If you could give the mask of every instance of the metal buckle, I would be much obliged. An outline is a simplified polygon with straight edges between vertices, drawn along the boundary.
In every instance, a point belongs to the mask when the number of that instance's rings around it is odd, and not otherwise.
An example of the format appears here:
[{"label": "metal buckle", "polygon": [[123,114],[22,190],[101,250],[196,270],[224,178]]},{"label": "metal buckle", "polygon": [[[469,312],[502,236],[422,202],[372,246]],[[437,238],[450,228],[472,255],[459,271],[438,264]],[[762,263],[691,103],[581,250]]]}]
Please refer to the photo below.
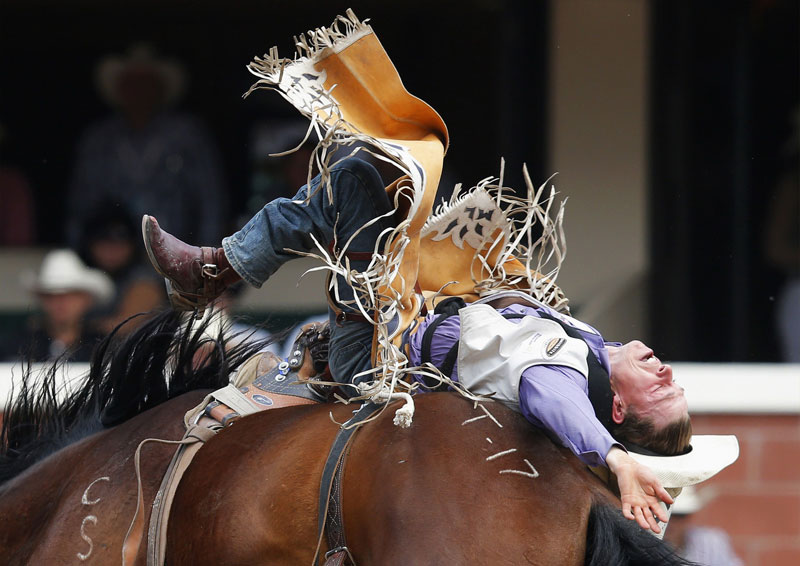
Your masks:
[{"label": "metal buckle", "polygon": [[328,551],[324,556],[326,560],[331,556],[340,552],[345,552],[350,560],[351,564],[356,564],[353,557],[347,546],[340,546],[335,548]]},{"label": "metal buckle", "polygon": [[201,272],[208,277],[213,279],[219,277],[219,269],[217,265],[209,263],[202,264]]}]

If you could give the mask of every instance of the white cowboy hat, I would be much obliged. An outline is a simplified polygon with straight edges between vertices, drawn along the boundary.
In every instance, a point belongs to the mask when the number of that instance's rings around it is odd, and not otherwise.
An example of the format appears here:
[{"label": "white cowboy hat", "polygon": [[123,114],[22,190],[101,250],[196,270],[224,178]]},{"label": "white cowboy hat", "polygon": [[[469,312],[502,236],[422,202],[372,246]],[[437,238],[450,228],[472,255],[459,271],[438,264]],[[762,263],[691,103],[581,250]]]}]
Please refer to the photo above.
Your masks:
[{"label": "white cowboy hat", "polygon": [[118,89],[118,80],[127,72],[133,70],[147,70],[160,78],[164,86],[164,105],[172,104],[182,95],[186,80],[186,75],[181,65],[177,61],[157,57],[152,46],[144,43],[139,43],[131,46],[124,56],[114,55],[104,58],[98,65],[96,69],[96,82],[99,92],[106,101],[113,106],[117,106],[120,101]]},{"label": "white cowboy hat", "polygon": [[87,267],[74,251],[67,249],[52,250],[45,255],[38,274],[29,273],[23,274],[23,284],[30,292],[46,294],[59,294],[74,291],[84,291],[93,295],[98,302],[103,303],[108,302],[113,295],[114,287],[112,280],[100,270]]},{"label": "white cowboy hat", "polygon": [[675,497],[675,502],[671,508],[672,515],[687,515],[695,513],[704,507],[712,499],[717,495],[715,488],[707,488],[701,491],[693,486],[688,486],[683,488],[679,496]]},{"label": "white cowboy hat", "polygon": [[645,465],[652,470],[665,488],[682,488],[700,483],[715,475],[723,469],[735,462],[739,454],[739,446],[736,436],[730,435],[693,435],[691,442],[692,450],[685,454],[674,456],[651,456],[629,451],[630,455],[638,462]]}]

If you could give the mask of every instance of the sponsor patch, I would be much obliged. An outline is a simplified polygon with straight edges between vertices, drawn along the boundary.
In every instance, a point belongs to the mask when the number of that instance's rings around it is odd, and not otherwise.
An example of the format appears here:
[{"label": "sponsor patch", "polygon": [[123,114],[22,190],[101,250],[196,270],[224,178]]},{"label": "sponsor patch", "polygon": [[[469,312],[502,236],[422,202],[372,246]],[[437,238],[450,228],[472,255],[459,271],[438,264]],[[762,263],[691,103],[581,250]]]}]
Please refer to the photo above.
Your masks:
[{"label": "sponsor patch", "polygon": [[269,406],[273,405],[273,400],[265,395],[257,394],[252,396],[252,400],[257,403],[261,405]]},{"label": "sponsor patch", "polygon": [[552,338],[547,344],[545,350],[545,355],[548,357],[553,357],[566,343],[566,338]]}]

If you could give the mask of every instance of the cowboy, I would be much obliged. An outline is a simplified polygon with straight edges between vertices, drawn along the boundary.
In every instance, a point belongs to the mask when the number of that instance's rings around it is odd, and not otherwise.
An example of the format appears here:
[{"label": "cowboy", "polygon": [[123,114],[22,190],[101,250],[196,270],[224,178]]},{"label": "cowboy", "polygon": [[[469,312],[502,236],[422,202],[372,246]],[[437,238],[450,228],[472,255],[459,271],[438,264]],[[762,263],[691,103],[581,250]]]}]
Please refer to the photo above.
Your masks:
[{"label": "cowboy", "polygon": [[110,115],[89,126],[80,139],[68,194],[68,238],[73,248],[79,245],[80,231],[98,207],[109,202],[129,210],[137,219],[145,212],[156,212],[173,227],[173,231],[183,237],[194,234],[203,239],[218,239],[222,234],[226,192],[219,152],[205,126],[196,117],[177,108],[187,81],[185,70],[177,61],[159,55],[149,43],[135,43],[123,54],[104,57],[97,66],[95,79],[99,94],[112,110]]},{"label": "cowboy", "polygon": [[[486,353],[497,354],[502,348],[487,350],[480,334],[466,333],[460,324],[502,331],[516,352],[524,349],[513,342],[540,334],[546,347],[533,357],[507,357],[500,389],[510,392],[500,400],[518,408],[531,422],[546,429],[589,465],[606,465],[616,476],[625,515],[646,529],[661,532],[656,519],[666,521],[668,516],[658,501],[673,501],[652,472],[629,456],[619,438],[628,434],[632,443],[646,446],[655,440],[655,451],[664,454],[679,454],[688,448],[691,432],[683,390],[674,383],[670,366],[663,364],[643,343],[607,344],[595,329],[518,294],[507,304],[493,306],[482,301],[461,310],[468,317],[452,316],[442,321],[431,337],[431,362],[439,366],[454,344],[459,344],[459,365],[452,366],[452,375],[478,392],[492,373],[485,369],[499,360],[486,358]],[[295,251],[310,252],[317,243],[350,242],[350,270],[363,270],[393,224],[393,208],[377,170],[366,162],[352,157],[331,166],[328,185],[323,187],[321,175],[302,187],[293,199],[279,198],[267,203],[241,230],[222,240],[222,247],[195,247],[162,230],[153,216],[143,217],[143,234],[147,252],[156,270],[166,278],[171,302],[179,309],[203,308],[230,285],[241,279],[258,288],[284,263],[297,256]],[[329,368],[335,381],[351,385],[369,378],[373,328],[352,305],[353,291],[339,274],[337,300],[330,312]],[[422,343],[427,331],[442,315],[433,313],[407,332],[411,364],[423,361]],[[608,401],[596,410],[589,397],[590,381],[606,389],[598,396]],[[489,326],[481,316],[493,311],[503,321]],[[597,412],[609,414],[605,426],[598,418]],[[512,332],[518,324],[527,334]],[[506,321],[503,315],[519,316]]]},{"label": "cowboy", "polygon": [[93,307],[107,303],[113,295],[114,287],[110,278],[100,270],[87,267],[71,249],[51,250],[44,258],[38,274],[25,274],[23,283],[37,299],[42,311],[29,320],[25,331],[16,340],[6,344],[4,358],[37,361],[55,360],[64,356],[71,361],[88,362],[95,344],[103,338],[103,333],[88,321],[87,315]]}]

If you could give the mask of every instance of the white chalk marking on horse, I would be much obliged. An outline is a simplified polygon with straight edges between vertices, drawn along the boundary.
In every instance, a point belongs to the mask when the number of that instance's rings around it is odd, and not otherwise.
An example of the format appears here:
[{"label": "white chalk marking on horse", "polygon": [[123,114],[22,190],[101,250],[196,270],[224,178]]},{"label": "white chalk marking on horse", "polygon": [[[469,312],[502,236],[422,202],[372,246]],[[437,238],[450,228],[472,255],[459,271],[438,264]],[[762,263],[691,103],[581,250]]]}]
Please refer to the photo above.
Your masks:
[{"label": "white chalk marking on horse", "polygon": [[[93,551],[93,543],[91,539],[85,532],[85,527],[88,521],[95,525],[96,525],[98,521],[96,515],[87,515],[82,521],[80,530],[81,538],[89,544],[89,549],[87,553],[77,553],[77,557],[82,561],[87,560]],[[110,482],[110,477],[104,476],[96,479],[89,484],[82,495],[81,501],[83,505],[95,505],[101,500],[100,496],[93,500],[89,499],[89,492],[95,484],[101,481],[106,481]]]},{"label": "white chalk marking on horse", "polygon": [[531,471],[530,472],[521,470],[502,470],[498,473],[503,474],[516,474],[521,475],[535,479],[539,477],[539,473],[531,463],[526,459],[522,459]]},{"label": "white chalk marking on horse", "polygon": [[462,424],[462,426],[485,418],[488,416],[486,415],[480,415],[480,416],[465,420]]},{"label": "white chalk marking on horse", "polygon": [[515,452],[518,450],[515,448],[511,448],[513,449],[506,450],[487,457],[485,461],[490,461],[498,458],[502,456],[510,454]]},{"label": "white chalk marking on horse", "polygon": [[84,492],[81,500],[83,505],[93,505],[99,502],[102,499],[99,497],[94,500],[89,500],[88,495],[90,490],[97,482],[104,481],[110,481],[110,477],[104,476],[105,477],[100,477],[91,482]]},{"label": "white chalk marking on horse", "polygon": [[481,403],[480,407],[484,412],[499,428],[503,428],[503,425],[499,423],[499,422]]},{"label": "white chalk marking on horse", "polygon": [[80,530],[81,536],[89,545],[89,549],[87,553],[77,553],[77,557],[82,561],[87,560],[91,554],[93,550],[93,543],[90,537],[86,535],[85,530],[85,525],[90,522],[96,525],[97,523],[97,517],[93,515],[88,515],[83,519]]},{"label": "white chalk marking on horse", "polygon": [[486,437],[487,442],[490,442],[488,443],[493,444],[493,441],[488,437]]}]

